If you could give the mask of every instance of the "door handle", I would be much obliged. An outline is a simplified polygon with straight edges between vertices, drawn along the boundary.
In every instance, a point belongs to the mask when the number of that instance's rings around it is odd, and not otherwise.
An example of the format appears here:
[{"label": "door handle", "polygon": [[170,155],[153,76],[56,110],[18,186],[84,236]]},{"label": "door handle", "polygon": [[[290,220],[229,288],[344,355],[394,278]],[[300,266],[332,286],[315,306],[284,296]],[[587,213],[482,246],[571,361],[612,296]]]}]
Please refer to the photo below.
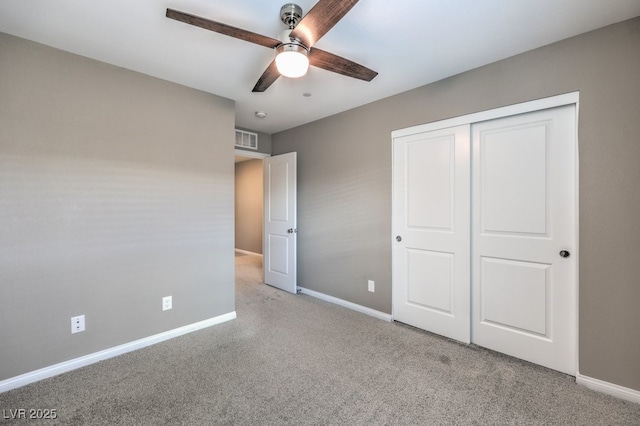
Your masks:
[{"label": "door handle", "polygon": [[297,229],[291,228],[290,227],[287,231],[288,234],[292,234],[297,232]]},{"label": "door handle", "polygon": [[559,253],[560,257],[565,258],[571,257],[570,256],[570,252],[566,250],[561,250]]},{"label": "door handle", "polygon": [[396,235],[396,239],[399,243],[400,242],[402,241],[402,237],[398,235],[397,237]]}]

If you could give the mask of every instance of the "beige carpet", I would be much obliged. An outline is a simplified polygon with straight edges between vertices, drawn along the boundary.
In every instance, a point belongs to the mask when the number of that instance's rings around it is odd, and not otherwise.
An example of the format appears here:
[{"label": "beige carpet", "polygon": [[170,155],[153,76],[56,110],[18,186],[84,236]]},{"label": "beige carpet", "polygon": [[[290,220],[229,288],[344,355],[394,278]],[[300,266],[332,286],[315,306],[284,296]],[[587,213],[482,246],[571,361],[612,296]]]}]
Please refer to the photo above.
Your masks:
[{"label": "beige carpet", "polygon": [[[207,424],[244,425],[435,425],[440,424],[483,425],[506,424],[539,425],[640,425],[640,405],[618,400],[576,385],[572,377],[473,346],[466,346],[403,325],[384,322],[304,295],[289,294],[260,283],[260,256],[237,256],[237,319],[225,323],[15,390],[0,394],[0,411],[19,408],[56,408],[58,419],[40,422],[44,424],[203,425]],[[0,417],[0,423],[25,424],[23,420],[8,420]]]}]

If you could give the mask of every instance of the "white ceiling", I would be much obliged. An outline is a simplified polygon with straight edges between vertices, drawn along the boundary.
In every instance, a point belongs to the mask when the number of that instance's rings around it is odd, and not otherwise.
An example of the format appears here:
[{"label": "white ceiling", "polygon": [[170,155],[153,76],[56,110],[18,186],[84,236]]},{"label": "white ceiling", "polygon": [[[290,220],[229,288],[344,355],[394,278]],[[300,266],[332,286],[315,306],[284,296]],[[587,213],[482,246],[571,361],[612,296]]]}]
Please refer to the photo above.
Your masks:
[{"label": "white ceiling", "polygon": [[[0,31],[225,97],[236,101],[236,126],[272,134],[395,94],[547,44],[640,15],[640,0],[362,0],[315,45],[380,72],[372,82],[364,82],[312,67],[307,75],[299,79],[279,78],[265,93],[252,93],[251,89],[273,57],[270,49],[165,18],[165,11],[168,7],[276,38],[284,27],[279,18],[279,10],[286,0],[90,0],[1,0],[0,5]],[[296,0],[306,14],[317,0]],[[255,118],[255,111],[264,111],[269,115],[263,119]]]}]

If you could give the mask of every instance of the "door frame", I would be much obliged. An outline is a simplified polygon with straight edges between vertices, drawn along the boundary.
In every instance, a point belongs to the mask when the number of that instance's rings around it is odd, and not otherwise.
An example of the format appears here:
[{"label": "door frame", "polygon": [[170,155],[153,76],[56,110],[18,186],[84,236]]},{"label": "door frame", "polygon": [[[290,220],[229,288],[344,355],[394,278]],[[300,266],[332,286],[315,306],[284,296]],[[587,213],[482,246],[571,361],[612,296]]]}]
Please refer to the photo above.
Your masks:
[{"label": "door frame", "polygon": [[271,156],[271,154],[264,153],[256,151],[251,151],[235,148],[234,151],[234,156],[255,159],[259,159],[263,160]]},{"label": "door frame", "polygon": [[[575,180],[576,184],[575,193],[575,250],[575,305],[575,367],[576,375],[579,374],[579,241],[579,137],[578,129],[579,125],[579,91],[559,95],[496,108],[406,128],[392,131],[391,136],[391,146],[393,158],[393,140],[396,138],[453,127],[486,121],[568,105],[575,105],[575,133],[576,137],[575,148]],[[394,237],[398,231],[392,227],[391,237],[392,251],[395,250]],[[392,225],[396,222],[395,212],[392,208]],[[392,299],[392,320],[396,319],[393,307],[395,303]],[[394,293],[393,288],[395,284],[392,277],[392,297]],[[395,197],[392,183],[392,200]],[[392,268],[397,266],[392,263]]]}]

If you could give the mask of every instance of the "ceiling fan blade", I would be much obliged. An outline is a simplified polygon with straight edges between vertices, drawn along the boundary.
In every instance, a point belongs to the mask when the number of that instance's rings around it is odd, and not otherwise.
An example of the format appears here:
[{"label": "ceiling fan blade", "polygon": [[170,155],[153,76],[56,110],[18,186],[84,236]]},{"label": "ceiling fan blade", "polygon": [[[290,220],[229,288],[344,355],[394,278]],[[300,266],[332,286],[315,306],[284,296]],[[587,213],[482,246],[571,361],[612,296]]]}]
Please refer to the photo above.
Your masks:
[{"label": "ceiling fan blade", "polygon": [[368,68],[349,60],[336,55],[313,47],[310,51],[309,56],[310,65],[347,76],[366,81],[370,81],[378,75],[378,73]]},{"label": "ceiling fan blade", "polygon": [[276,66],[275,60],[273,60],[258,80],[252,91],[253,92],[263,92],[281,76]]},{"label": "ceiling fan blade", "polygon": [[265,36],[232,26],[207,19],[168,8],[166,11],[166,17],[225,35],[253,43],[267,47],[274,48],[282,42],[277,39]]},{"label": "ceiling fan blade", "polygon": [[341,19],[345,16],[359,0],[319,0],[315,5],[302,19],[293,30],[290,36],[298,39],[307,47],[311,47]]}]

